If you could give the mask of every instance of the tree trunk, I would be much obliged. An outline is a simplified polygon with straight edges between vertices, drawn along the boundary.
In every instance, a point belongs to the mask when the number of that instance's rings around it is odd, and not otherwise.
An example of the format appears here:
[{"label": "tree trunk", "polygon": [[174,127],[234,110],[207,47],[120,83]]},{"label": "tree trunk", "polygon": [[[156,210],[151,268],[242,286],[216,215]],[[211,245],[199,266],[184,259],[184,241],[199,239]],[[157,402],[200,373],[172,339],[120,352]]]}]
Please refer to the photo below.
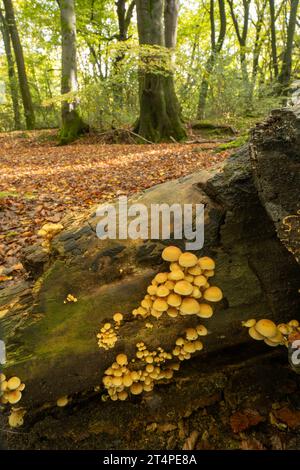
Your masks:
[{"label": "tree trunk", "polygon": [[218,39],[216,43],[215,27],[214,0],[211,0],[210,5],[210,13],[211,35],[211,54],[209,57],[205,66],[205,70],[200,89],[198,104],[197,115],[197,119],[202,120],[205,116],[205,111],[208,92],[209,86],[209,79],[214,69],[215,64],[218,56],[222,48],[225,37],[226,31],[226,17],[225,4],[224,0],[219,0],[220,24],[220,31]]},{"label": "tree trunk", "polygon": [[[7,349],[7,375],[18,375],[27,385],[21,405],[29,411],[50,401],[55,407],[56,398],[66,395],[70,396],[93,389],[100,384],[105,370],[115,359],[116,353],[125,352],[130,359],[134,357],[137,343],[144,340],[151,351],[159,346],[170,352],[176,340],[187,327],[194,327],[200,320],[193,316],[171,318],[164,314],[159,320],[150,317],[153,328],[147,329],[144,320],[131,316],[132,309],[138,306],[145,294],[147,286],[158,271],[165,271],[166,265],[161,263],[160,253],[166,244],[175,243],[184,248],[185,240],[166,240],[162,243],[154,240],[99,240],[95,232],[98,220],[94,211],[88,218],[69,219],[64,221],[65,229],[52,240],[51,251],[46,257],[39,247],[29,249],[25,261],[37,278],[33,289],[23,285],[2,291],[0,295],[1,322]],[[240,322],[249,318],[272,318],[277,324],[297,317],[300,306],[298,289],[300,284],[299,227],[299,196],[300,174],[294,170],[300,163],[299,113],[287,109],[274,112],[267,121],[257,126],[252,134],[250,149],[246,146],[228,160],[222,169],[218,168],[210,172],[202,171],[181,179],[164,183],[130,199],[129,204],[136,202],[144,204],[150,210],[151,204],[174,203],[205,204],[205,241],[203,249],[195,253],[212,256],[216,261],[216,274],[212,281],[223,290],[224,298],[214,309],[216,314],[208,320],[201,320],[212,333],[204,339],[204,350],[194,355],[194,369],[199,371],[207,362],[226,355],[231,347],[237,354],[244,345],[248,347],[248,359],[259,352]],[[106,351],[97,347],[96,334],[104,323],[111,322],[114,312],[122,312],[124,316],[115,347]],[[75,303],[63,303],[69,293],[79,300]],[[111,419],[117,418],[119,407],[112,405]],[[184,361],[182,368],[189,377],[188,366]],[[172,388],[166,388],[167,395],[172,398]],[[259,344],[262,352],[268,346]]]},{"label": "tree trunk", "polygon": [[[287,95],[289,86],[290,84],[292,68],[292,58],[294,41],[295,29],[296,25],[299,0],[291,0],[291,7],[289,20],[287,32],[287,40],[283,56],[282,64],[280,73],[278,77],[278,81],[279,85],[278,92],[279,95]],[[284,99],[285,104],[287,99]]]},{"label": "tree trunk", "polygon": [[24,58],[23,51],[15,19],[14,9],[13,7],[12,0],[3,0],[6,15],[6,19],[8,26],[13,47],[18,71],[19,84],[21,93],[24,110],[26,125],[27,129],[34,129],[35,125],[35,119],[33,105],[27,77]]},{"label": "tree trunk", "polygon": [[277,81],[277,79],[279,72],[278,66],[277,49],[276,31],[275,20],[275,4],[274,0],[269,0],[270,12],[270,21],[271,39],[272,65],[274,73],[274,77]]},{"label": "tree trunk", "polygon": [[16,130],[21,129],[21,121],[19,105],[18,90],[18,84],[15,69],[13,54],[11,47],[11,41],[8,26],[5,17],[0,9],[0,21],[1,25],[0,27],[3,39],[7,62],[10,91],[11,98],[13,107],[14,117],[14,129]]},{"label": "tree trunk", "polygon": [[[140,71],[140,115],[138,123],[135,130],[138,134],[151,141],[155,142],[172,139],[181,140],[185,138],[186,132],[181,117],[181,112],[175,90],[172,68],[171,64],[165,68],[160,62],[160,60],[167,61],[161,58],[159,52],[155,58],[157,68],[161,67],[161,71],[154,72],[145,70]],[[164,8],[164,2],[160,0],[154,3],[149,0],[138,0],[136,3],[137,10],[139,41],[141,46],[148,45],[166,47],[170,49],[171,60],[176,41],[178,8],[178,1],[171,0],[167,0]],[[155,59],[151,56],[150,60]]]},{"label": "tree trunk", "polygon": [[60,133],[60,140],[61,144],[66,144],[74,140],[81,134],[87,130],[87,126],[85,125],[78,112],[78,98],[75,96],[78,90],[77,73],[76,40],[76,18],[75,13],[74,0],[60,0],[61,27],[62,49],[61,95],[65,94],[69,95],[66,100],[62,102],[61,113],[62,121],[62,125]]}]

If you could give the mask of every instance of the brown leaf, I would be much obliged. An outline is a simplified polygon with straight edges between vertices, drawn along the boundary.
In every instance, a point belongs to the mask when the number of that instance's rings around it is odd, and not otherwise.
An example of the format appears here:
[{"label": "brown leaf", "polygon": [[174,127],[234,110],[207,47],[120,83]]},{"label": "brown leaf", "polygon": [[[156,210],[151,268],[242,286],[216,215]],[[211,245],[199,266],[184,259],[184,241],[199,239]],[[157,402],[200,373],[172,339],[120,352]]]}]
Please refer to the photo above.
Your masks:
[{"label": "brown leaf", "polygon": [[294,410],[291,409],[286,406],[278,410],[274,410],[273,412],[277,419],[278,419],[284,423],[289,427],[292,429],[294,429],[300,426],[300,411]]},{"label": "brown leaf", "polygon": [[263,421],[264,419],[257,411],[249,409],[244,409],[246,410],[235,412],[230,418],[230,424],[232,429],[234,433],[238,433],[256,425]]},{"label": "brown leaf", "polygon": [[240,449],[243,450],[266,450],[266,449],[261,442],[254,438],[251,438],[241,441],[240,445]]},{"label": "brown leaf", "polygon": [[186,440],[183,445],[182,450],[194,450],[199,436],[199,432],[194,430],[191,433]]}]

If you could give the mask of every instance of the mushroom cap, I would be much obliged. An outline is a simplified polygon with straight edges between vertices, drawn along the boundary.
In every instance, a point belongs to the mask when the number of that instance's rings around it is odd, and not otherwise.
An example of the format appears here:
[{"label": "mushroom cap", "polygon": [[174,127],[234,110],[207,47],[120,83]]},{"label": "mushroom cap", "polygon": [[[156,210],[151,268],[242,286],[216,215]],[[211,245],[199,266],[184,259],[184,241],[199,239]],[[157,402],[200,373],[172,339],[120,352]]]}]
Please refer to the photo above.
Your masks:
[{"label": "mushroom cap", "polygon": [[154,280],[159,284],[161,284],[167,281],[168,277],[168,273],[164,273],[166,272],[163,273],[159,273],[155,276]]},{"label": "mushroom cap", "polygon": [[220,288],[219,288],[215,286],[211,286],[205,290],[203,295],[205,300],[213,302],[217,302],[221,300],[223,298],[223,294]]},{"label": "mushroom cap", "polygon": [[199,288],[200,287],[195,286],[193,289],[192,294],[193,297],[197,299],[201,298],[202,296],[202,294]]},{"label": "mushroom cap", "polygon": [[174,281],[168,280],[165,284],[164,283],[165,287],[167,287],[170,291],[174,289],[175,283]]},{"label": "mushroom cap", "polygon": [[150,313],[153,317],[157,318],[157,319],[161,317],[163,313],[163,311],[159,311],[153,308],[152,308]]},{"label": "mushroom cap", "polygon": [[199,340],[197,340],[194,342],[195,348],[195,350],[198,351],[202,350],[204,346],[203,347],[203,343]]},{"label": "mushroom cap", "polygon": [[182,301],[182,299],[180,295],[175,293],[172,293],[168,295],[167,302],[171,307],[179,307]]},{"label": "mushroom cap", "polygon": [[20,401],[22,397],[22,393],[20,391],[16,390],[9,392],[7,396],[8,402],[11,404],[15,404],[19,402]]},{"label": "mushroom cap", "polygon": [[129,387],[133,384],[133,380],[130,373],[126,373],[128,374],[125,374],[122,380],[123,380],[123,384],[125,387]]},{"label": "mushroom cap", "polygon": [[128,359],[126,354],[121,353],[116,356],[116,360],[117,364],[121,365],[122,366],[127,365],[128,363]]},{"label": "mushroom cap", "polygon": [[119,400],[124,401],[128,398],[128,393],[124,390],[122,390],[122,391],[118,393],[118,396]]},{"label": "mushroom cap", "polygon": [[152,295],[156,295],[157,287],[158,286],[151,285],[149,286],[148,286],[147,290],[148,294]]},{"label": "mushroom cap", "polygon": [[7,382],[7,388],[12,391],[17,389],[21,384],[21,380],[18,377],[14,376],[15,377],[11,377]]},{"label": "mushroom cap", "polygon": [[192,342],[186,342],[183,346],[183,348],[184,352],[189,353],[194,353],[196,351],[195,344]]},{"label": "mushroom cap", "polygon": [[197,325],[196,328],[197,332],[199,336],[205,336],[209,333],[208,332],[207,328],[203,325]]},{"label": "mushroom cap", "polygon": [[187,340],[191,340],[189,341],[196,340],[198,338],[198,334],[196,329],[194,328],[188,328],[185,333],[186,333],[186,336]]},{"label": "mushroom cap", "polygon": [[206,286],[205,285],[207,281],[206,277],[203,275],[199,275],[195,277],[193,282],[195,286],[200,287]]},{"label": "mushroom cap", "polygon": [[290,326],[294,328],[300,327],[299,326],[299,321],[294,319],[288,322],[289,327]]},{"label": "mushroom cap", "polygon": [[153,309],[159,312],[163,312],[167,310],[168,309],[168,305],[167,301],[161,298],[157,298],[154,302],[153,305]]},{"label": "mushroom cap", "polygon": [[9,383],[5,380],[1,382],[0,385],[0,391],[2,392],[7,390],[7,383]]},{"label": "mushroom cap", "polygon": [[277,328],[274,322],[268,319],[261,319],[256,323],[255,328],[257,332],[261,335],[265,337],[270,338],[276,335],[277,331]]},{"label": "mushroom cap", "polygon": [[156,294],[159,297],[164,297],[168,296],[170,292],[168,288],[164,285],[159,285],[161,286],[158,286]]},{"label": "mushroom cap", "polygon": [[139,380],[139,373],[136,371],[131,371],[130,374],[133,381],[135,381]]},{"label": "mushroom cap", "polygon": [[184,252],[186,253],[181,254],[178,261],[180,266],[187,268],[188,268],[192,267],[196,265],[198,261],[198,259],[194,254],[189,252]]},{"label": "mushroom cap", "polygon": [[215,272],[213,271],[215,270],[206,270],[202,273],[204,274],[206,278],[214,277]]},{"label": "mushroom cap", "polygon": [[8,419],[9,426],[14,428],[22,426],[24,424],[24,420],[23,417],[25,413],[24,414],[24,410],[21,410],[17,411],[12,411]]},{"label": "mushroom cap", "polygon": [[148,299],[144,298],[141,303],[141,306],[146,309],[147,309],[151,308],[153,303],[152,300],[147,298]]},{"label": "mushroom cap", "polygon": [[283,337],[282,333],[277,329],[276,335],[273,336],[267,339],[271,339],[269,340],[276,343],[282,343],[284,338]]},{"label": "mushroom cap", "polygon": [[213,314],[213,309],[211,306],[211,305],[204,303],[200,303],[199,306],[199,312],[196,314],[201,318],[210,318]]},{"label": "mushroom cap", "polygon": [[143,385],[140,383],[134,383],[130,388],[130,392],[134,395],[138,395],[138,394],[142,393],[143,389]]},{"label": "mushroom cap", "polygon": [[282,323],[278,325],[277,326],[278,331],[280,331],[283,335],[287,335],[291,333],[291,328],[288,327],[290,326],[283,323]]},{"label": "mushroom cap", "polygon": [[2,373],[0,373],[0,383],[4,382],[5,380],[6,382],[6,376]]},{"label": "mushroom cap", "polygon": [[204,270],[214,270],[215,268],[215,263],[213,259],[209,257],[205,256],[206,257],[200,257],[198,261],[198,263],[201,269]]},{"label": "mushroom cap", "polygon": [[113,319],[114,321],[119,323],[120,322],[123,320],[123,314],[121,313],[115,313],[113,317]]},{"label": "mushroom cap", "polygon": [[168,274],[168,280],[174,281],[178,281],[184,279],[185,276],[183,271],[181,269],[177,269],[172,271]]},{"label": "mushroom cap", "polygon": [[247,320],[242,322],[242,326],[249,328],[255,326],[256,322],[256,319],[249,319]]},{"label": "mushroom cap", "polygon": [[122,385],[123,381],[122,377],[113,376],[111,380],[112,380],[112,385],[113,385],[117,387]]},{"label": "mushroom cap", "polygon": [[182,270],[181,269],[180,265],[176,262],[173,262],[169,264],[170,271],[178,270]]},{"label": "mushroom cap", "polygon": [[193,285],[188,282],[184,280],[177,281],[174,287],[174,292],[181,295],[185,295],[186,296],[191,294],[193,290]]},{"label": "mushroom cap", "polygon": [[181,312],[186,315],[187,314],[196,314],[198,313],[200,309],[199,304],[196,299],[189,297],[185,298],[184,298],[180,306],[180,312]]},{"label": "mushroom cap", "polygon": [[165,248],[162,253],[162,259],[169,262],[176,262],[179,258],[181,256],[182,252],[179,247],[173,246],[169,246]]},{"label": "mushroom cap", "polygon": [[202,274],[202,271],[199,265],[196,265],[188,269],[188,273],[194,276],[197,276]]},{"label": "mushroom cap", "polygon": [[56,403],[58,407],[63,407],[67,405],[69,401],[67,396],[63,396],[59,398],[58,398]]},{"label": "mushroom cap", "polygon": [[248,331],[249,334],[251,338],[253,338],[255,340],[259,340],[259,341],[264,339],[264,335],[263,337],[260,333],[256,332],[258,331],[254,328],[256,327],[250,327]]}]

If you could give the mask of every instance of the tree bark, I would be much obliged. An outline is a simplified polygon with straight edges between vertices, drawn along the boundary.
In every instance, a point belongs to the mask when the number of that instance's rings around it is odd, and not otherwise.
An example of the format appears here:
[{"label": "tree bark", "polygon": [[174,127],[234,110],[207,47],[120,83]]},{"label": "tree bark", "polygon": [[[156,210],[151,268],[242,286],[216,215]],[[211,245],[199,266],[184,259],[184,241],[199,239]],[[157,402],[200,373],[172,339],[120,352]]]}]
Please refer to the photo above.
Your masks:
[{"label": "tree bark", "polygon": [[[282,64],[280,73],[278,77],[278,85],[279,83],[278,92],[279,95],[287,95],[291,78],[292,66],[292,60],[294,41],[295,32],[297,17],[297,13],[299,4],[299,0],[291,0],[291,7],[288,26],[287,33],[287,40],[283,56]],[[286,99],[283,100],[286,102]]]},{"label": "tree bark", "polygon": [[69,95],[66,100],[62,102],[61,112],[62,124],[60,132],[60,140],[61,144],[66,144],[74,140],[81,134],[87,130],[87,127],[80,116],[78,109],[78,98],[75,96],[78,90],[77,73],[76,33],[76,20],[74,0],[60,0],[61,35],[62,41],[62,61],[61,84],[61,93]]},{"label": "tree bark", "polygon": [[[178,11],[178,0],[167,0],[165,4],[165,10],[163,0],[159,0],[155,2],[148,0],[138,0],[136,3],[137,10],[139,41],[140,45],[146,45],[157,46],[169,49],[170,57],[170,65],[166,67],[160,63],[159,51],[155,59],[158,70],[155,73],[147,70],[140,71],[140,114],[138,122],[135,129],[137,133],[148,140],[155,142],[172,139],[181,140],[185,138],[186,132],[181,117],[181,112],[175,90],[174,79],[172,69],[172,57],[176,43]],[[161,59],[165,63],[166,59]],[[152,56],[149,60],[153,60]]]},{"label": "tree bark", "polygon": [[277,47],[276,31],[275,20],[275,4],[274,0],[269,0],[270,14],[270,19],[271,41],[271,49],[272,65],[274,73],[274,77],[277,81],[277,79],[279,72],[278,66]]},{"label": "tree bark", "polygon": [[19,105],[18,88],[18,84],[16,75],[15,71],[15,67],[13,54],[11,46],[11,42],[8,25],[7,24],[6,19],[0,8],[0,27],[3,39],[7,62],[10,91],[11,99],[13,107],[14,119],[14,129],[16,130],[21,129],[21,121]]},{"label": "tree bark", "polygon": [[18,73],[19,83],[22,99],[24,110],[26,125],[27,129],[34,129],[35,125],[35,118],[34,111],[31,94],[28,82],[22,46],[21,43],[15,18],[14,8],[13,5],[12,0],[3,0],[6,15],[6,19],[8,26],[13,47],[17,66]]},{"label": "tree bark", "polygon": [[209,57],[205,66],[205,70],[200,89],[198,104],[197,115],[197,119],[202,120],[205,116],[205,111],[208,92],[209,86],[209,80],[212,73],[214,69],[218,56],[221,51],[225,37],[226,31],[226,17],[225,4],[224,0],[219,0],[220,24],[220,30],[218,40],[216,41],[215,27],[214,0],[211,0],[210,5],[210,13],[211,35],[211,53]]}]

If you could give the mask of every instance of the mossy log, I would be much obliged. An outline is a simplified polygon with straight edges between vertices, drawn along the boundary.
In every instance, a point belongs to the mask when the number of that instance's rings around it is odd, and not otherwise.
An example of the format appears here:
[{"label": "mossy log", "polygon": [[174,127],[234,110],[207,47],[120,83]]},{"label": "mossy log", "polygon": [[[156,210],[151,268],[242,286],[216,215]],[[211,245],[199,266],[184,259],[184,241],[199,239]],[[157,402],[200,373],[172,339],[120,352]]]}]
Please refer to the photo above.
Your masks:
[{"label": "mossy log", "polygon": [[[25,261],[36,279],[34,285],[22,284],[0,294],[1,321],[7,348],[7,375],[18,375],[27,384],[21,404],[28,408],[48,402],[55,402],[58,397],[88,391],[101,384],[104,370],[112,363],[119,352],[124,352],[134,358],[136,342],[144,341],[150,350],[161,346],[170,352],[177,337],[183,334],[186,327],[199,323],[199,318],[185,317],[152,319],[153,329],[145,328],[145,321],[134,318],[131,313],[145,295],[146,287],[157,272],[164,268],[160,255],[163,247],[175,241],[135,240],[98,240],[95,230],[98,220],[94,212],[64,220],[65,229],[53,239],[49,256],[45,255],[38,246],[29,250]],[[212,333],[204,339],[204,350],[199,353],[199,365],[205,358],[251,341],[240,321],[253,317],[267,317],[279,322],[295,318],[299,310],[300,268],[295,254],[299,247],[299,232],[293,236],[291,248],[280,230],[286,216],[296,214],[299,209],[299,121],[296,114],[288,109],[274,115],[254,131],[250,146],[245,147],[211,172],[202,171],[181,179],[164,183],[131,198],[130,202],[139,202],[149,206],[154,203],[205,203],[205,245],[197,255],[209,255],[215,259],[217,267],[214,283],[223,289],[224,296],[211,319],[202,321]],[[124,314],[125,320],[120,328],[118,341],[113,349],[106,351],[98,349],[96,335],[103,323],[109,321],[117,310]],[[63,303],[69,293],[79,300],[75,303]],[[184,249],[184,240],[175,242]],[[270,197],[272,186],[276,198]],[[268,346],[261,344],[262,350]]]}]

